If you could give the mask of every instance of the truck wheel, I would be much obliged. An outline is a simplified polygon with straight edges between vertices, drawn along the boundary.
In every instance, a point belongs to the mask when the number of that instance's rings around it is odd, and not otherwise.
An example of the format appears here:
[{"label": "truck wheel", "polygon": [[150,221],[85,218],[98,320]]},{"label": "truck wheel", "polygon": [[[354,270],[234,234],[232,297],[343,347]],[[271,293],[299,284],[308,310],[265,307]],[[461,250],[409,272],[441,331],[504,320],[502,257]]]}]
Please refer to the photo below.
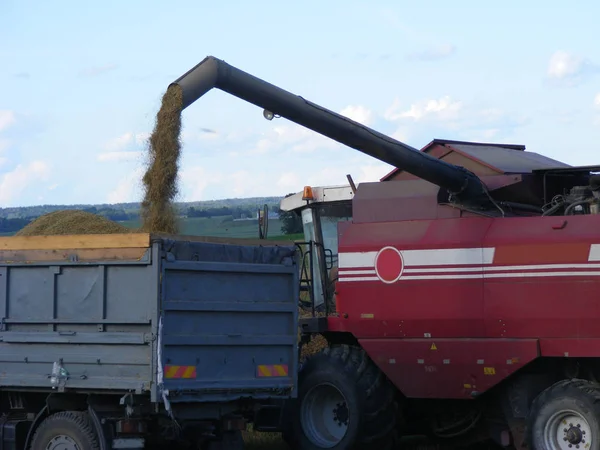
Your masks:
[{"label": "truck wheel", "polygon": [[328,348],[306,360],[299,374],[299,389],[297,405],[294,417],[292,435],[285,439],[298,450],[316,450],[327,449],[344,450],[368,448],[386,449],[394,443],[397,421],[395,391],[393,387],[362,349],[345,345]]},{"label": "truck wheel", "polygon": [[79,412],[61,412],[50,416],[43,421],[37,429],[32,440],[31,450],[99,450],[100,446],[98,437],[93,425],[87,413]]},{"label": "truck wheel", "polygon": [[571,450],[575,449],[600,450],[600,387],[585,380],[574,379],[561,381],[544,390],[534,401],[530,413],[528,427],[529,440],[533,450]]}]

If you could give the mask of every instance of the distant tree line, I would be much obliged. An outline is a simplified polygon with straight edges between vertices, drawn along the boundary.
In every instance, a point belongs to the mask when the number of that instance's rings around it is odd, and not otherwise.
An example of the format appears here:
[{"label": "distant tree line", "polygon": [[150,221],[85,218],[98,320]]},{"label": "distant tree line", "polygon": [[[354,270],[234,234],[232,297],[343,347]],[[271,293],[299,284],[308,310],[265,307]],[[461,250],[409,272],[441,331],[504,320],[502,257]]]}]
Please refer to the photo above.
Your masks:
[{"label": "distant tree line", "polygon": [[[205,218],[222,217],[226,221],[248,218],[255,219],[259,210],[263,209],[264,204],[268,204],[269,212],[278,214],[281,221],[281,234],[297,234],[303,232],[302,221],[300,216],[294,212],[284,212],[279,209],[279,198],[275,197],[266,198],[246,199],[234,199],[177,204],[177,208],[180,214],[185,217],[192,218]],[[110,205],[106,204],[98,205],[71,205],[67,206],[55,205],[43,205],[28,207],[22,207],[0,208],[0,233],[15,233],[40,216],[54,211],[68,209],[76,209],[103,216],[112,221],[140,221],[140,203]],[[273,228],[270,234],[276,233]]]},{"label": "distant tree line", "polygon": [[[0,218],[12,219],[16,218],[27,219],[35,218],[58,210],[73,209],[82,210],[103,215],[114,220],[130,220],[139,218],[139,213],[141,205],[138,201],[129,203],[107,204],[45,205],[0,208]],[[281,197],[258,197],[254,198],[237,198],[217,200],[175,203],[180,215],[186,216],[190,206],[201,211],[207,211],[206,215],[194,216],[198,217],[213,217],[217,215],[230,215],[241,219],[241,215],[250,213],[247,217],[255,217],[257,210],[265,204],[269,206],[270,211],[277,212]]]},{"label": "distant tree line", "polygon": [[94,214],[101,215],[113,221],[120,221],[135,220],[139,218],[139,212],[126,212],[125,210],[116,208],[98,208],[93,206],[82,210]]},{"label": "distant tree line", "polygon": [[[199,218],[197,217],[205,218],[229,216],[233,219],[256,218],[259,207],[241,206],[231,207],[223,206],[221,207],[213,207],[203,208],[189,207],[186,212],[185,215],[190,218]],[[271,206],[270,211],[279,212],[279,208]]]},{"label": "distant tree line", "polygon": [[[281,222],[281,231],[284,235],[293,234],[298,234],[303,233],[303,227],[302,220],[300,215],[294,211],[285,211],[279,210],[279,218]],[[295,194],[291,193],[287,195],[286,194],[285,198]]]},{"label": "distant tree line", "polygon": [[0,218],[0,233],[11,233],[16,232],[20,230],[24,227],[29,224],[32,219],[30,218],[14,218],[8,219],[4,218]]}]

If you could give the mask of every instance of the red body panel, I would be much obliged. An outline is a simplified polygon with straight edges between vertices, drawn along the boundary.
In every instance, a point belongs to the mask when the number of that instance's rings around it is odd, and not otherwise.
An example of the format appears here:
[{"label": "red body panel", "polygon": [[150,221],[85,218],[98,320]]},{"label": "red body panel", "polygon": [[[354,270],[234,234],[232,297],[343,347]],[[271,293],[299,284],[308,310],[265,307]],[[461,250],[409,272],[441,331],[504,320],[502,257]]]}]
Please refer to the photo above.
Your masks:
[{"label": "red body panel", "polygon": [[[337,285],[337,306],[341,318],[329,318],[330,329],[351,332],[403,393],[410,397],[454,398],[471,396],[473,390],[483,392],[524,364],[539,356],[598,356],[600,348],[600,215],[565,217],[467,218],[404,221],[381,223],[354,223],[339,229],[339,281]],[[483,375],[479,360],[493,363],[495,375]],[[433,354],[428,350],[433,341],[438,348]],[[464,388],[467,383],[478,388]]]},{"label": "red body panel", "polygon": [[396,385],[401,392],[412,397],[427,398],[457,398],[474,397],[479,393],[487,390],[534,359],[539,356],[537,339],[514,340],[496,339],[471,339],[467,340],[449,339],[365,339],[359,341],[361,345],[383,371]]}]

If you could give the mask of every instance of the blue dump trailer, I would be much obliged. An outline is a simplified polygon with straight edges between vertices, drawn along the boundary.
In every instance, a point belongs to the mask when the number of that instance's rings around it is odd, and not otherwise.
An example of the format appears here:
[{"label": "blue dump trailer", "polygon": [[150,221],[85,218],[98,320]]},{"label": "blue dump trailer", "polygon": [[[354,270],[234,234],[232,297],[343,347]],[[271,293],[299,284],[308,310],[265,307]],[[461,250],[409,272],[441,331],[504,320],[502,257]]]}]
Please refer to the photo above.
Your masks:
[{"label": "blue dump trailer", "polygon": [[0,237],[0,450],[46,449],[85,450],[126,449],[184,445],[204,449],[242,447],[240,430],[252,421],[262,430],[279,427],[282,402],[295,397],[298,367],[298,264],[295,245],[256,241],[252,243],[220,243],[201,238],[131,233],[103,235]]}]

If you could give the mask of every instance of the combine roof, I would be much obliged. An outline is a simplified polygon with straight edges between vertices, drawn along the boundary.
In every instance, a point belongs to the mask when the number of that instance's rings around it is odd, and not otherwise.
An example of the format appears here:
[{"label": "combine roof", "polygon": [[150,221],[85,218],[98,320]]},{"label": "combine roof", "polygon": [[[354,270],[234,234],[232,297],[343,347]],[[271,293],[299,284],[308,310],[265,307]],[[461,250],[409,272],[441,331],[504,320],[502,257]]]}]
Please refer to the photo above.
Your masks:
[{"label": "combine roof", "polygon": [[[422,152],[429,153],[434,149],[438,149],[441,147],[487,167],[499,173],[530,173],[537,170],[560,168],[566,168],[571,166],[564,163],[533,152],[525,152],[525,145],[483,143],[435,139],[421,149]],[[382,178],[381,181],[387,181],[402,170],[398,169],[394,170]],[[443,159],[448,153],[445,154],[435,155]]]}]

